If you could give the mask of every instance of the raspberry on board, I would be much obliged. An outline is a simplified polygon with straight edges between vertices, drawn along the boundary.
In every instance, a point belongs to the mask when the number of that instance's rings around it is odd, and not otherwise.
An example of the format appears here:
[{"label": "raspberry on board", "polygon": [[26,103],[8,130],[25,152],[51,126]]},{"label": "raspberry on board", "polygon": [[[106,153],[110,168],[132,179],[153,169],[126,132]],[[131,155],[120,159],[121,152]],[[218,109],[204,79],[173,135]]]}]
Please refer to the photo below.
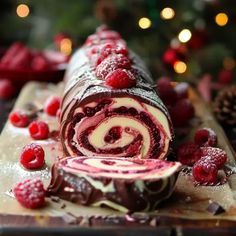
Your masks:
[{"label": "raspberry on board", "polygon": [[20,156],[20,163],[27,169],[38,169],[42,168],[45,162],[44,155],[45,157],[45,154],[43,148],[39,145],[35,144],[31,143],[33,144],[26,145],[23,149]]},{"label": "raspberry on board", "polygon": [[36,140],[40,140],[47,139],[49,135],[49,128],[47,124],[48,123],[46,123],[42,121],[34,121],[32,122],[31,122],[28,129],[29,129],[30,136],[34,139]]},{"label": "raspberry on board", "polygon": [[227,155],[225,151],[219,148],[211,147],[201,147],[201,149],[202,157],[206,157],[206,156],[210,158],[211,160],[217,167],[219,169],[223,168],[223,167],[227,160]]},{"label": "raspberry on board", "polygon": [[24,112],[20,111],[14,111],[9,114],[9,119],[12,125],[16,127],[20,127],[21,128],[26,127],[28,126],[30,121],[29,118]]},{"label": "raspberry on board", "polygon": [[192,142],[188,142],[181,145],[180,146],[177,151],[177,160],[183,164],[189,166],[193,166],[195,162],[199,160],[201,157],[201,153],[199,147],[199,146]]},{"label": "raspberry on board", "polygon": [[194,142],[200,146],[210,146],[215,147],[217,144],[217,136],[215,132],[212,129],[208,128],[203,128],[198,130],[197,130],[195,134],[194,141]]},{"label": "raspberry on board", "polygon": [[201,159],[195,163],[193,167],[192,172],[194,179],[201,184],[209,185],[211,184],[215,184],[217,180],[218,169],[216,165],[212,162],[207,159]]},{"label": "raspberry on board", "polygon": [[43,183],[39,178],[35,178],[37,179],[28,179],[21,182],[17,184],[16,185],[13,189],[13,192],[15,196],[18,201],[23,207],[32,209],[39,208],[43,207],[43,206],[45,203],[45,198],[46,192],[44,188]]},{"label": "raspberry on board", "polygon": [[56,114],[58,110],[60,107],[61,101],[60,97],[56,96],[50,96],[46,101],[44,105],[44,112],[49,115],[52,116],[56,116]]}]

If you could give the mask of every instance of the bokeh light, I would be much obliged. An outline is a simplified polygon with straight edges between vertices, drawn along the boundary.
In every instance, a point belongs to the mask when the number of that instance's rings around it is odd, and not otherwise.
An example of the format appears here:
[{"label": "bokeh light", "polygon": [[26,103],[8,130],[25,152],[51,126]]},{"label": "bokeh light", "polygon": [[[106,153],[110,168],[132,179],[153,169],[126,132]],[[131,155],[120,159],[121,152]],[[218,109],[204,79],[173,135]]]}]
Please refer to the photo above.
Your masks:
[{"label": "bokeh light", "polygon": [[190,30],[188,29],[184,29],[179,33],[178,38],[180,41],[180,42],[185,43],[190,40],[192,35]]},{"label": "bokeh light", "polygon": [[226,57],[223,61],[223,65],[226,70],[231,70],[235,67],[236,63],[234,59],[231,57]]},{"label": "bokeh light", "polygon": [[224,13],[220,13],[216,15],[215,20],[216,24],[220,26],[225,26],[227,24],[228,20],[228,16]]},{"label": "bokeh light", "polygon": [[66,55],[70,55],[72,51],[72,40],[68,38],[65,38],[61,40],[60,45],[60,51]]},{"label": "bokeh light", "polygon": [[170,8],[171,7],[167,7],[163,9],[160,13],[160,15],[162,19],[167,20],[172,19],[175,15],[175,13],[174,9]]},{"label": "bokeh light", "polygon": [[30,12],[29,6],[25,4],[19,4],[16,9],[16,12],[19,17],[24,18],[28,16]]},{"label": "bokeh light", "polygon": [[176,61],[174,64],[174,69],[176,73],[180,74],[184,73],[187,69],[187,67],[186,63],[185,63],[182,61]]},{"label": "bokeh light", "polygon": [[151,20],[150,19],[146,17],[141,17],[143,18],[140,18],[138,23],[140,28],[145,29],[147,29],[151,27]]}]

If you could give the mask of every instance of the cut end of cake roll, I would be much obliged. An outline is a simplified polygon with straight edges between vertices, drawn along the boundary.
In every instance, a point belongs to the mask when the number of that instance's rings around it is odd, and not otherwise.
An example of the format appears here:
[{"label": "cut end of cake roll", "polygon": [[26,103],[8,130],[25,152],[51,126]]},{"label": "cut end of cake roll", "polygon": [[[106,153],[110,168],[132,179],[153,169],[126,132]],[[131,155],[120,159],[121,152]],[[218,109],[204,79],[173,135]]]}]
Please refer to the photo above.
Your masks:
[{"label": "cut end of cake roll", "polygon": [[98,156],[137,157],[145,159],[149,158],[164,159],[167,155],[173,136],[173,130],[172,125],[168,111],[158,96],[152,84],[153,82],[148,71],[138,56],[128,49],[126,43],[111,30],[105,29],[89,37],[84,46],[77,51],[73,57],[67,71],[65,80],[66,84],[65,91],[62,103],[61,116],[61,139],[65,156]]},{"label": "cut end of cake roll", "polygon": [[139,211],[150,211],[156,209],[160,202],[166,199],[172,194],[181,164],[177,162],[171,162],[155,159],[146,159],[144,160],[132,158],[126,158],[88,157],[68,157],[61,160],[52,167],[52,179],[47,191],[49,195],[55,195],[65,200],[84,205],[93,206],[108,207],[122,212]]}]

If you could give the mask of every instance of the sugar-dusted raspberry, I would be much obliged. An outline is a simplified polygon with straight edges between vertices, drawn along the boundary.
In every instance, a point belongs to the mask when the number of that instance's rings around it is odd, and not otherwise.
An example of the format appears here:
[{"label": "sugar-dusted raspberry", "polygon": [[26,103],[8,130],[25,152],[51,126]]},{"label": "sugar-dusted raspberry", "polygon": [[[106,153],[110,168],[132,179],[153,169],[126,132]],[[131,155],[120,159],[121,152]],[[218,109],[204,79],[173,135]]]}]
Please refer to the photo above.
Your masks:
[{"label": "sugar-dusted raspberry", "polygon": [[20,156],[20,163],[27,169],[38,169],[42,168],[45,162],[44,157],[45,156],[43,148],[39,145],[35,144],[31,143],[33,144],[29,144],[24,147]]},{"label": "sugar-dusted raspberry", "polygon": [[193,167],[192,172],[194,179],[201,184],[209,185],[211,184],[215,184],[217,180],[218,169],[216,165],[212,162],[207,159],[201,159],[195,163]]},{"label": "sugar-dusted raspberry", "polygon": [[118,32],[110,30],[106,30],[104,31],[100,31],[97,33],[100,38],[103,39],[109,39],[113,40],[120,39],[121,37],[121,36]]},{"label": "sugar-dusted raspberry", "polygon": [[195,162],[199,160],[201,157],[201,153],[199,147],[199,146],[192,142],[188,142],[181,145],[180,146],[177,151],[177,160],[183,164],[185,165],[192,166],[193,166]]},{"label": "sugar-dusted raspberry", "polygon": [[195,143],[199,145],[200,146],[210,146],[215,147],[217,144],[217,136],[215,132],[212,129],[208,128],[203,128],[196,131],[194,139]]},{"label": "sugar-dusted raspberry", "polygon": [[162,78],[157,81],[157,90],[160,97],[166,106],[173,106],[176,102],[177,98],[177,94],[172,85],[171,86],[171,81],[167,78]]},{"label": "sugar-dusted raspberry", "polygon": [[12,125],[16,126],[17,127],[26,127],[28,126],[30,121],[29,122],[29,118],[28,115],[21,111],[14,111],[9,114],[9,119]]},{"label": "sugar-dusted raspberry", "polygon": [[189,94],[188,93],[189,87],[188,83],[184,82],[180,82],[182,83],[178,83],[175,87],[174,90],[176,91],[177,95],[177,99],[179,100],[184,98],[188,98]]},{"label": "sugar-dusted raspberry", "polygon": [[128,54],[128,51],[126,46],[125,45],[121,45],[117,44],[108,43],[106,44],[102,47],[98,58],[96,62],[96,66],[97,66],[107,57],[111,54],[113,53],[117,54],[121,54],[125,56],[129,55]]},{"label": "sugar-dusted raspberry", "polygon": [[186,99],[182,99],[176,102],[175,106],[170,108],[170,114],[172,119],[173,125],[179,127],[187,125],[190,120],[190,119],[194,117],[194,112],[195,114],[194,108],[190,100]]},{"label": "sugar-dusted raspberry", "polygon": [[7,79],[1,79],[0,82],[0,99],[4,99],[5,100],[9,99],[14,95],[15,89],[11,81]]},{"label": "sugar-dusted raspberry", "polygon": [[29,131],[30,135],[33,139],[40,140],[47,139],[49,135],[49,128],[47,124],[48,123],[46,123],[42,121],[34,121],[30,123],[29,127]]},{"label": "sugar-dusted raspberry", "polygon": [[98,28],[97,26],[96,33],[100,34],[99,33],[101,32],[111,30],[107,25],[103,24],[104,25],[100,25]]},{"label": "sugar-dusted raspberry", "polygon": [[122,69],[116,69],[116,70],[110,73],[106,76],[106,79],[105,84],[113,88],[115,88],[119,89],[132,87],[136,85],[136,81],[134,77],[128,70]]},{"label": "sugar-dusted raspberry", "polygon": [[211,147],[201,147],[201,153],[202,157],[206,157],[206,156],[210,158],[212,162],[216,165],[218,169],[221,169],[224,165],[227,160],[227,155],[225,151],[219,148]]},{"label": "sugar-dusted raspberry", "polygon": [[110,55],[106,58],[97,66],[96,71],[96,75],[98,78],[105,79],[108,74],[113,71],[119,68],[122,69],[130,69],[131,67],[131,60],[125,56],[121,54],[113,54],[111,55]]},{"label": "sugar-dusted raspberry", "polygon": [[90,46],[95,44],[99,44],[97,43],[100,42],[100,39],[98,35],[97,34],[93,34],[91,35],[87,38],[87,39],[85,43],[86,46]]},{"label": "sugar-dusted raspberry", "polygon": [[44,109],[45,113],[51,116],[56,116],[56,114],[58,110],[60,107],[61,101],[60,97],[53,95],[54,96],[50,96],[46,101],[44,105]]},{"label": "sugar-dusted raspberry", "polygon": [[24,207],[33,209],[43,207],[43,206],[45,203],[45,198],[46,192],[44,188],[43,183],[39,178],[35,178],[37,179],[28,179],[21,182],[17,184],[16,185],[13,189],[13,192],[16,198],[20,204]]}]

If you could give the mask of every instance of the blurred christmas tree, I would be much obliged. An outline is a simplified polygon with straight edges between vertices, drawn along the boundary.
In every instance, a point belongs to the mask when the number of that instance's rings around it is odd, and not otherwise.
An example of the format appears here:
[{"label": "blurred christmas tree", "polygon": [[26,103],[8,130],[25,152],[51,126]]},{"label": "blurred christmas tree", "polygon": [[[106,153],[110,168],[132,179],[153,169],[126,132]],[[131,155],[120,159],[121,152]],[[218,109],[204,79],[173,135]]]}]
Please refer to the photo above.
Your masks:
[{"label": "blurred christmas tree", "polygon": [[[192,0],[163,1],[157,0],[72,0],[68,1],[64,0],[45,0],[35,1],[31,0],[19,1],[15,1],[1,0],[1,24],[0,29],[1,35],[0,42],[2,46],[16,40],[21,40],[26,42],[33,47],[42,48],[47,46],[52,42],[54,35],[60,32],[65,32],[71,35],[78,46],[82,44],[87,36],[93,32],[98,25],[104,22],[120,32],[123,37],[127,40],[130,47],[144,58],[156,78],[163,75],[169,75],[176,80],[185,80],[197,84],[201,77],[207,78],[204,83],[211,81],[212,79],[218,83],[214,87],[219,88],[222,84],[226,84],[230,83],[234,76],[235,70],[236,45],[234,41],[236,37],[236,32],[234,29],[236,22],[236,5],[235,0]],[[20,17],[16,13],[17,6],[22,3],[27,4],[30,11],[28,17]]]}]

